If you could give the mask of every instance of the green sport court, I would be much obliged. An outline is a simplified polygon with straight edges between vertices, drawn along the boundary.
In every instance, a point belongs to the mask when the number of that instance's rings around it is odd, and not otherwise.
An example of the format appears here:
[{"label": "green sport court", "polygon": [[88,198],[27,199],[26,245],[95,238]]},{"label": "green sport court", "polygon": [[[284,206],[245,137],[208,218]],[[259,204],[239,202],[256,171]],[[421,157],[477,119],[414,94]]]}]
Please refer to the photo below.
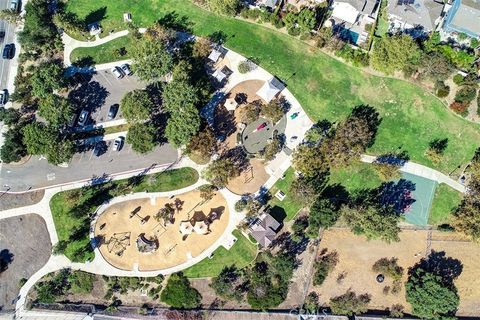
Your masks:
[{"label": "green sport court", "polygon": [[408,210],[404,214],[406,222],[419,226],[428,226],[428,220],[433,200],[435,193],[437,182],[432,180],[415,175],[407,173],[402,173],[402,179],[408,180],[415,184],[415,190],[412,191],[412,198],[415,200]]}]

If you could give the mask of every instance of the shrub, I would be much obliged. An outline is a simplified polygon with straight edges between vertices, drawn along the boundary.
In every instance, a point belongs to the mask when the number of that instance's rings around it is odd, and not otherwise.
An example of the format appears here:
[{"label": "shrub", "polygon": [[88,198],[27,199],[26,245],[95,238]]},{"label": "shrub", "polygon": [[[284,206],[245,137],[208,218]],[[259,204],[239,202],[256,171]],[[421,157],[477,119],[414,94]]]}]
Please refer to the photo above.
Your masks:
[{"label": "shrub", "polygon": [[270,18],[270,23],[278,29],[282,28],[285,25],[281,18],[276,15],[272,15]]},{"label": "shrub", "polygon": [[465,103],[457,102],[456,101],[449,105],[450,109],[459,114],[464,115],[468,112],[467,109],[469,104],[467,103]]},{"label": "shrub", "polygon": [[435,91],[436,95],[440,98],[443,98],[448,96],[450,92],[450,87],[446,85],[445,84],[443,81],[437,81],[435,84]]},{"label": "shrub", "polygon": [[346,315],[351,316],[354,314],[358,315],[367,311],[368,309],[368,304],[371,298],[368,294],[357,295],[351,291],[347,291],[345,294],[335,297],[330,300],[330,306],[332,313],[340,315]]},{"label": "shrub", "polygon": [[235,203],[235,209],[237,212],[241,212],[245,209],[247,205],[247,201],[243,199],[239,200]]},{"label": "shrub", "polygon": [[461,85],[463,83],[464,79],[464,77],[460,74],[455,74],[453,78],[453,82],[458,85]]},{"label": "shrub", "polygon": [[474,100],[476,96],[477,92],[476,91],[476,87],[472,86],[462,86],[457,92],[455,96],[455,101],[458,102],[464,103],[468,103]]},{"label": "shrub", "polygon": [[326,254],[324,254],[315,264],[315,271],[313,281],[314,286],[318,286],[322,285],[329,273],[331,272],[338,262],[338,256],[337,252],[333,252]]},{"label": "shrub", "polygon": [[249,60],[245,60],[239,63],[238,70],[241,74],[245,74],[251,71],[252,70],[252,66],[250,61]]},{"label": "shrub", "polygon": [[80,271],[74,271],[68,276],[68,280],[71,286],[71,292],[76,293],[87,293],[92,291],[93,289],[93,284],[95,280],[95,276],[92,274]]},{"label": "shrub", "polygon": [[377,273],[380,273],[386,276],[390,277],[394,280],[400,280],[403,274],[403,268],[398,265],[398,259],[396,258],[382,258],[377,261],[376,261],[372,267],[372,270]]},{"label": "shrub", "polygon": [[201,295],[196,289],[191,287],[188,279],[181,273],[177,273],[171,275],[168,280],[165,289],[161,293],[161,301],[175,308],[184,309],[189,309],[196,308],[200,305],[201,301]]},{"label": "shrub", "polygon": [[296,36],[300,35],[301,31],[301,29],[296,27],[291,27],[287,30],[289,35],[293,36],[297,37]]}]

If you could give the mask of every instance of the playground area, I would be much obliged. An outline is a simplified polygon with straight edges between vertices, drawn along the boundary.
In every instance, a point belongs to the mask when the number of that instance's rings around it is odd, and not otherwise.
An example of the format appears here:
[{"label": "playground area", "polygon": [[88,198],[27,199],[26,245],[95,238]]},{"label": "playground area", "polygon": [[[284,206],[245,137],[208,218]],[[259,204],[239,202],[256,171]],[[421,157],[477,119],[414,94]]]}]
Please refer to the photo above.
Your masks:
[{"label": "playground area", "polygon": [[402,173],[402,178],[413,183],[415,189],[410,192],[409,196],[414,200],[408,208],[406,208],[404,215],[406,222],[419,226],[427,226],[430,212],[437,185],[435,181],[431,180],[415,175],[407,173]]},{"label": "playground area", "polygon": [[[394,304],[402,304],[409,311],[409,305],[405,299],[404,283],[407,279],[407,269],[426,256],[429,242],[429,232],[425,230],[403,230],[400,234],[400,241],[388,244],[377,240],[368,240],[363,236],[354,235],[349,229],[331,229],[324,232],[320,245],[321,249],[325,248],[330,252],[336,251],[338,255],[338,263],[321,286],[317,287],[311,285],[309,291],[314,291],[318,293],[322,305],[328,305],[330,298],[343,294],[349,289],[358,294],[369,293],[371,297],[370,308],[380,310],[390,307]],[[468,316],[477,314],[480,306],[480,270],[478,266],[478,258],[480,251],[478,244],[468,241],[459,234],[433,231],[431,238],[431,249],[437,252],[445,252],[446,256],[458,259],[463,264],[463,269],[460,275],[455,281],[461,301],[457,315]],[[383,283],[376,282],[377,273],[372,271],[373,264],[381,258],[391,258],[396,256],[399,266],[404,268],[401,287],[399,292],[385,294],[383,290],[386,286],[393,287],[393,281],[387,277]]]},{"label": "playground area", "polygon": [[237,177],[230,179],[227,188],[232,192],[241,195],[254,192],[260,189],[265,183],[268,180],[269,176],[265,170],[264,164],[261,160],[255,159],[249,159],[249,167],[241,172]]},{"label": "playground area", "polygon": [[199,255],[212,245],[224,233],[229,221],[229,213],[226,201],[220,193],[216,193],[212,200],[205,201],[201,198],[199,191],[192,191],[172,198],[147,198],[122,202],[111,205],[98,217],[95,226],[95,235],[101,254],[109,263],[117,268],[124,270],[154,271],[177,266]]}]

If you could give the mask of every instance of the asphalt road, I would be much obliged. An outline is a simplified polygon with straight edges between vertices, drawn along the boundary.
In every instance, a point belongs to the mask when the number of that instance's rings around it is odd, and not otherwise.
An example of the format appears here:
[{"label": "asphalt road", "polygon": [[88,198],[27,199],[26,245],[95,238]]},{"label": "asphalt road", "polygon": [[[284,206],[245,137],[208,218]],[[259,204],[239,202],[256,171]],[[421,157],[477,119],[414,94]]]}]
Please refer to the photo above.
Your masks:
[{"label": "asphalt road", "polygon": [[[7,87],[8,76],[11,71],[12,60],[1,59],[0,66],[0,89],[8,88]],[[15,30],[15,26],[7,23],[0,19],[0,30],[5,30],[5,38],[0,43],[1,44],[0,49],[3,53],[4,44],[13,43]],[[8,0],[0,0],[0,10],[7,9],[9,5],[10,1]],[[16,47],[15,54],[17,57],[18,53],[18,47]]]},{"label": "asphalt road", "polygon": [[89,150],[82,153],[75,154],[72,160],[66,168],[61,167],[48,164],[45,158],[38,156],[32,156],[27,163],[20,165],[15,165],[3,164],[0,172],[1,190],[4,191],[9,187],[11,192],[17,192],[40,188],[82,180],[86,180],[101,176],[105,174],[110,175],[135,170],[140,170],[155,165],[159,166],[171,164],[177,160],[178,154],[177,150],[166,144],[156,148],[155,150],[145,155],[141,155],[133,151],[130,145],[124,144],[123,148],[119,151],[112,151],[112,141],[107,141],[108,148],[105,153],[97,157]]}]

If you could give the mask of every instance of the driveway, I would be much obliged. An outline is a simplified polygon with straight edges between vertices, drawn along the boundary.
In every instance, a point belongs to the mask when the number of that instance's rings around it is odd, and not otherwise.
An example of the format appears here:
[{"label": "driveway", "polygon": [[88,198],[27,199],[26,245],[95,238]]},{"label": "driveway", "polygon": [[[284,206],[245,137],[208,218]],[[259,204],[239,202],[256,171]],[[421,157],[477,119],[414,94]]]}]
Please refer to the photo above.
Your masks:
[{"label": "driveway", "polygon": [[[116,78],[109,70],[103,70],[90,74],[83,74],[79,73],[74,77],[76,86],[68,95],[77,110],[78,115],[82,109],[88,110],[90,112],[87,123],[86,128],[90,127],[96,124],[108,121],[107,117],[110,106],[114,104],[119,104],[124,95],[128,92],[137,89],[141,89],[145,88],[146,84],[142,82],[134,75],[130,76],[126,76],[121,79]],[[114,120],[122,119],[122,113],[120,108]]]},{"label": "driveway", "polygon": [[0,173],[0,179],[3,191],[10,186],[10,191],[17,192],[32,189],[41,188],[82,180],[86,180],[106,174],[110,175],[119,173],[147,168],[153,165],[161,166],[170,164],[177,161],[178,151],[167,144],[158,147],[153,151],[145,155],[141,155],[133,151],[130,145],[126,144],[120,151],[112,151],[111,141],[106,141],[108,149],[103,154],[98,157],[94,156],[92,150],[88,150],[84,152],[76,154],[66,168],[52,165],[47,163],[45,158],[38,156],[32,156],[28,162],[19,166],[3,164]]}]

